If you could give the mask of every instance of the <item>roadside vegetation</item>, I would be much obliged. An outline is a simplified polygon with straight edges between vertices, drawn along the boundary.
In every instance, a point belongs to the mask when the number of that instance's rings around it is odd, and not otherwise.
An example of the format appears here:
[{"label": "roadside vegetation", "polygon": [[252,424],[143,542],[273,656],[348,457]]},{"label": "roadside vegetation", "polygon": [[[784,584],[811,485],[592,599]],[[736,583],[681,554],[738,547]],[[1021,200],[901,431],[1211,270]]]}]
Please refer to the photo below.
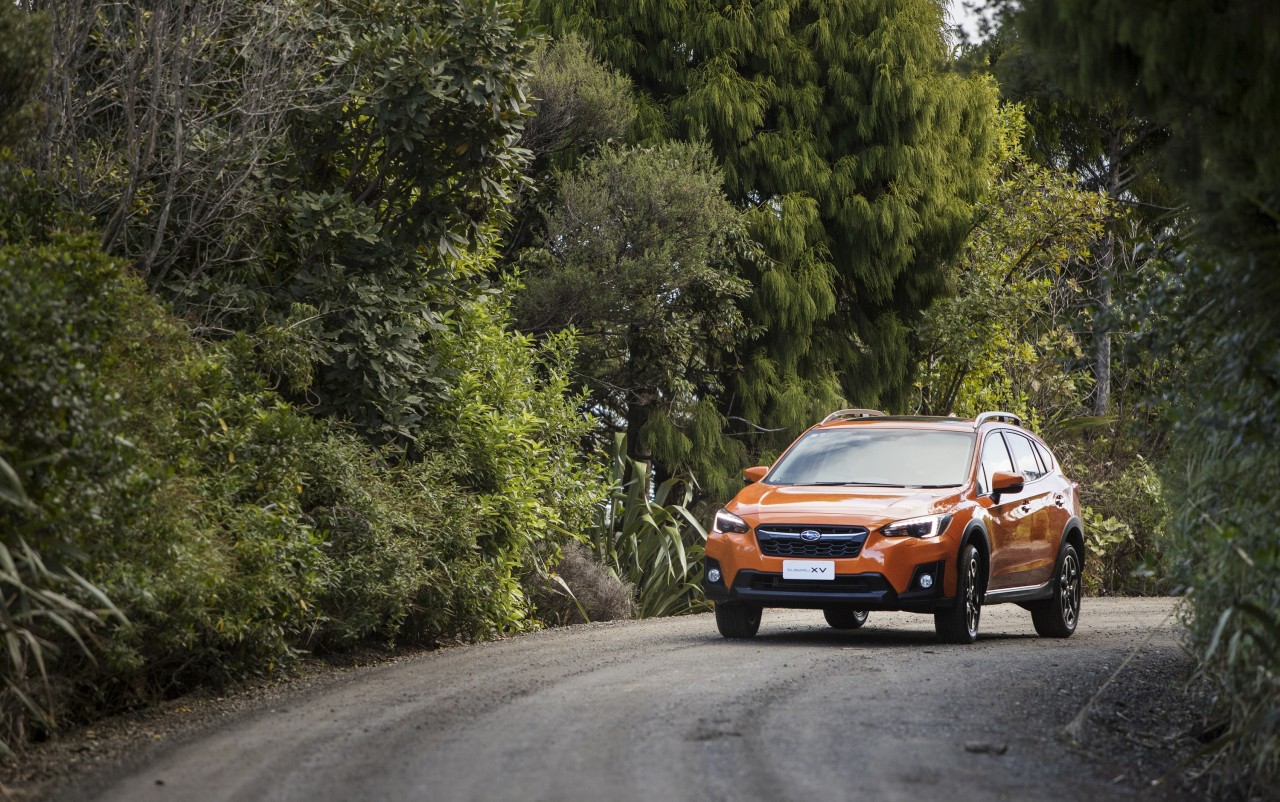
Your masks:
[{"label": "roadside vegetation", "polygon": [[1277,466],[1277,200],[1272,54],[1247,2],[1187,0],[1149,42],[1146,12],[1116,0],[999,1],[984,41],[951,46],[935,0],[711,5],[584,0],[400,2],[28,0],[0,8],[0,745],[15,750],[64,726],[202,686],[287,670],[298,653],[490,637],[550,624],[697,611],[705,515],[740,486],[742,467],[767,463],[804,428],[839,405],[941,415],[1008,409],[1049,439],[1082,489],[1093,593],[1186,593],[1189,639],[1222,697],[1220,759],[1243,784],[1277,776],[1280,573],[1271,515]]}]

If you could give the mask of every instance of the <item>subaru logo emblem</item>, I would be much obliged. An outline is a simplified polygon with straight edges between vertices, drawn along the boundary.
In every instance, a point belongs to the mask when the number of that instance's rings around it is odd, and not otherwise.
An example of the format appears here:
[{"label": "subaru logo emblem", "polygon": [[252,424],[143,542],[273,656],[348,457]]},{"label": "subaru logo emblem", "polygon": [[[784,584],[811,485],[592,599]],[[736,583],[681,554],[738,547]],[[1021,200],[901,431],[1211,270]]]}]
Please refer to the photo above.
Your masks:
[{"label": "subaru logo emblem", "polygon": [[822,536],[820,532],[816,530],[808,529],[800,532],[799,537],[806,542],[814,542],[819,540]]}]

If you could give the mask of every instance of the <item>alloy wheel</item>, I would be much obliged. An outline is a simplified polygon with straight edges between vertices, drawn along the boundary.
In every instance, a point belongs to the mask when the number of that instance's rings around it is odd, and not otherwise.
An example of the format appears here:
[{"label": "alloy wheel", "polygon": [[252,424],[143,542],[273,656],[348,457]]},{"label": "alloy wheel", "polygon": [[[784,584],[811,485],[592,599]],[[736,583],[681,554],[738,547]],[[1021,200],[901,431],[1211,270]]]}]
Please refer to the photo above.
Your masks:
[{"label": "alloy wheel", "polygon": [[1062,621],[1069,628],[1074,629],[1079,614],[1081,577],[1077,560],[1073,552],[1068,552],[1062,562],[1062,568],[1060,576],[1060,597]]},{"label": "alloy wheel", "polygon": [[965,605],[966,625],[971,636],[976,634],[978,627],[980,612],[979,590],[978,563],[976,559],[971,559],[968,564],[965,598]]}]

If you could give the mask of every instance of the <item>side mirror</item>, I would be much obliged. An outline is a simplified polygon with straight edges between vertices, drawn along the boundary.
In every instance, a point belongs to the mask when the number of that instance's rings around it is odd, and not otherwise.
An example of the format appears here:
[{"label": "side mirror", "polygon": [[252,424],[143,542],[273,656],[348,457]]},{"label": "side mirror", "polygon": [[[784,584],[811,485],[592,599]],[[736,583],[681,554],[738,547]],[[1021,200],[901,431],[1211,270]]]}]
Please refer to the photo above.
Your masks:
[{"label": "side mirror", "polygon": [[754,483],[760,481],[769,472],[769,466],[754,466],[744,470],[743,477],[746,483]]},{"label": "side mirror", "polygon": [[1002,471],[995,471],[991,477],[992,488],[991,492],[992,498],[998,501],[1000,495],[1004,493],[1018,493],[1022,491],[1026,480],[1022,474]]}]

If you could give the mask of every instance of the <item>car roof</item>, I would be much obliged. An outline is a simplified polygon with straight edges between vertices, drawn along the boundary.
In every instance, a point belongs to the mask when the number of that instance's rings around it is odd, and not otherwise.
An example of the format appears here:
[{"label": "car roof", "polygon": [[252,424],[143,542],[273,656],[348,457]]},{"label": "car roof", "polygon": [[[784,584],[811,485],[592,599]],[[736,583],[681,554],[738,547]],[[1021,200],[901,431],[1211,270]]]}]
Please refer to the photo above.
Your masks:
[{"label": "car roof", "polygon": [[973,432],[975,420],[971,418],[928,416],[876,416],[836,420],[819,424],[816,428],[833,428],[853,426],[882,426],[887,424],[894,428],[919,428],[945,430],[960,429]]},{"label": "car roof", "polygon": [[1048,447],[1039,436],[1023,427],[1006,421],[988,419],[980,423],[974,418],[899,415],[897,416],[880,416],[839,419],[817,424],[811,429],[822,430],[851,427],[863,427],[906,428],[924,430],[977,432],[1004,429],[1019,432],[1039,441]]}]

